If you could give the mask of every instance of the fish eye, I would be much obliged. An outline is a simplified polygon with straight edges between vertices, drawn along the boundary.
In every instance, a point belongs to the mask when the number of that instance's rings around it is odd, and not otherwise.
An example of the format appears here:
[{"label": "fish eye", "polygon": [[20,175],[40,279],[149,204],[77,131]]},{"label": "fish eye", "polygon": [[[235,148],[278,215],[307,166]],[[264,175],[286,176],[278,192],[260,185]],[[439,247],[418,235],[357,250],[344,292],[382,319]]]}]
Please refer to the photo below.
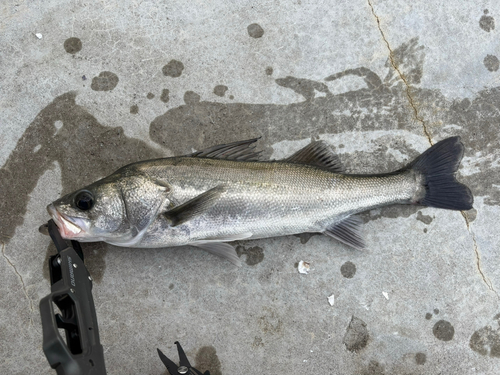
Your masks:
[{"label": "fish eye", "polygon": [[92,194],[88,191],[84,190],[76,194],[74,201],[75,205],[80,209],[84,211],[89,210],[93,207],[94,203],[94,198]]}]

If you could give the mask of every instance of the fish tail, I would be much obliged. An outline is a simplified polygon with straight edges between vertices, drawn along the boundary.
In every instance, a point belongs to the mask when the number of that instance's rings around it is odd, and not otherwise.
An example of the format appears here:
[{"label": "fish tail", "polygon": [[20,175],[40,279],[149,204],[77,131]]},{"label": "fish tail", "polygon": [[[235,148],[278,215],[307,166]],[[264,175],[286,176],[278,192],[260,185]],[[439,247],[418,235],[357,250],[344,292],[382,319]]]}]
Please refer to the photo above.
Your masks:
[{"label": "fish tail", "polygon": [[458,169],[464,153],[464,148],[459,136],[445,139],[432,146],[406,167],[415,171],[423,177],[421,180],[422,186],[421,193],[411,201],[411,203],[446,209],[457,210],[468,210],[472,208],[473,200],[473,196],[469,188],[456,180],[455,175]]}]

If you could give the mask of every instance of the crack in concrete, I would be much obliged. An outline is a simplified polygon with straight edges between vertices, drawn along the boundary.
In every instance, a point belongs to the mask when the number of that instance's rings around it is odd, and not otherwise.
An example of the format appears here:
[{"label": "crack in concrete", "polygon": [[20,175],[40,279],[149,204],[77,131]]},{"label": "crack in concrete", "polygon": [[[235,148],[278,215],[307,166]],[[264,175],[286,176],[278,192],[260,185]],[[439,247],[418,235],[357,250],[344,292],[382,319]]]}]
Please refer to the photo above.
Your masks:
[{"label": "crack in concrete", "polygon": [[[2,243],[2,254],[5,259],[6,259],[7,263],[11,266],[15,273],[19,278],[21,282],[22,288],[25,295],[29,302],[29,305],[31,313],[34,313],[33,302],[32,300],[29,296],[22,276],[18,271],[16,267],[12,261],[8,258],[5,252],[5,243]],[[30,318],[30,323],[33,324],[33,320],[31,315]]]},{"label": "crack in concrete", "polygon": [[[421,123],[423,128],[424,133],[428,140],[431,146],[434,144],[432,140],[424,119],[419,114],[414,100],[411,95],[411,87],[403,74],[397,65],[394,57],[394,53],[382,29],[380,20],[376,13],[372,4],[371,0],[367,0],[369,6],[373,15],[376,20],[378,28],[383,40],[389,51],[389,60],[392,66],[396,71],[406,87],[406,93],[410,106],[412,107],[415,119]],[[468,231],[472,238],[476,260],[476,266],[478,271],[481,276],[483,281],[490,290],[495,293],[499,300],[500,296],[493,286],[491,280],[487,277],[482,269],[480,253],[475,236],[470,227],[470,223],[466,211],[460,211],[465,220]]]},{"label": "crack in concrete", "polygon": [[470,221],[467,212],[463,211],[460,211],[465,220],[468,231],[472,238],[473,244],[476,260],[476,267],[478,271],[481,276],[483,281],[488,288],[494,293],[500,301],[500,296],[496,290],[495,290],[491,281],[485,274],[482,268],[480,255],[479,248],[476,241],[475,235],[472,231],[470,227]]},{"label": "crack in concrete", "polygon": [[384,32],[381,27],[380,19],[375,12],[374,8],[370,0],[367,0],[368,4],[371,9],[371,11],[376,20],[379,31],[389,51],[389,60],[392,66],[396,71],[406,87],[406,95],[408,99],[410,105],[413,111],[415,119],[422,124],[423,131],[429,142],[431,146],[434,144],[430,134],[425,123],[425,120],[419,115],[417,107],[413,98],[411,95],[411,87],[406,78],[401,71],[398,66],[396,62],[394,57],[394,53],[386,37]]}]

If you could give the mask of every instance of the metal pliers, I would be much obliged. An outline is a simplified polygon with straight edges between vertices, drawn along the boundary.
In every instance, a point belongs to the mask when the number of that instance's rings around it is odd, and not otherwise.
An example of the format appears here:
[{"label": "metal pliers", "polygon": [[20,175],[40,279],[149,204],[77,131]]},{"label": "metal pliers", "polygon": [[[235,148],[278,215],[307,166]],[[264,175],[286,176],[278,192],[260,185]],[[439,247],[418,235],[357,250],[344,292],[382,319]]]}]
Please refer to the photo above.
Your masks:
[{"label": "metal pliers", "polygon": [[158,349],[157,350],[160,358],[163,363],[171,375],[210,375],[210,372],[208,370],[203,373],[191,366],[189,361],[180,343],[176,341],[175,343],[177,346],[179,357],[179,365],[176,365],[173,361],[168,358]]}]

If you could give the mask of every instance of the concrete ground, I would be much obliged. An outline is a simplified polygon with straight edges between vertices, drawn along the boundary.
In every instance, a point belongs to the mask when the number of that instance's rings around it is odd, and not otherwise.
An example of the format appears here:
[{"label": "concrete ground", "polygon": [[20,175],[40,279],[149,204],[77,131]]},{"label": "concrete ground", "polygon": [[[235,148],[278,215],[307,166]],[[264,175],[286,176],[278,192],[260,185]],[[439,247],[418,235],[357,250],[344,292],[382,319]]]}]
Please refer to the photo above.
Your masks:
[{"label": "concrete ground", "polygon": [[[176,359],[175,341],[180,340],[193,364],[213,374],[496,374],[500,372],[500,223],[500,51],[499,34],[500,4],[495,1],[405,1],[401,0],[198,2],[48,0],[40,2],[6,0],[0,4],[0,193],[0,231],[2,256],[0,260],[0,374],[53,374],[44,356],[38,302],[50,291],[46,261],[55,249],[37,228],[49,218],[44,206],[60,196],[106,175],[127,163],[149,158],[184,154],[217,144],[260,136],[259,147],[267,158],[284,158],[316,138],[327,141],[350,172],[369,173],[396,170],[440,139],[459,134],[467,150],[457,177],[471,188],[475,196],[474,209],[464,213],[421,207],[395,206],[363,213],[367,251],[353,250],[326,236],[306,235],[237,242],[243,265],[241,269],[195,248],[154,249],[125,249],[99,243],[84,245],[88,268],[95,280],[94,295],[108,374],[166,374],[155,348]],[[299,274],[297,266],[301,260],[311,263],[309,274]]]}]

